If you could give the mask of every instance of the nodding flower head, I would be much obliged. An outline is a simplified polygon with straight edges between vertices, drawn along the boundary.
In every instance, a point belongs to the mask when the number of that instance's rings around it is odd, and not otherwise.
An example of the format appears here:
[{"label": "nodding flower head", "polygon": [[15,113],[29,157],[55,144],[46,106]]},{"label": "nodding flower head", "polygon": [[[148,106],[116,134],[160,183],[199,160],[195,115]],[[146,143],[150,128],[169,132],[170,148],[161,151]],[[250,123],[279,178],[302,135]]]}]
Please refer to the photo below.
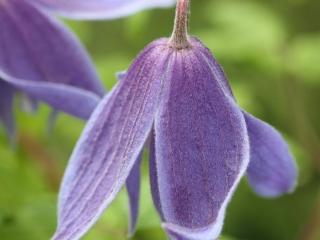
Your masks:
[{"label": "nodding flower head", "polygon": [[189,1],[181,0],[177,4],[177,14],[175,28],[172,37],[157,40],[148,45],[134,61],[125,74],[121,74],[119,82],[98,106],[89,121],[72,155],[64,177],[59,199],[58,227],[53,239],[57,240],[78,239],[91,227],[105,209],[113,200],[122,187],[126,184],[130,198],[131,210],[130,233],[134,231],[138,213],[139,186],[141,154],[145,148],[149,148],[150,175],[152,194],[154,202],[169,238],[176,240],[215,240],[220,234],[227,205],[242,176],[247,173],[249,177],[249,182],[258,193],[264,196],[273,197],[292,191],[295,185],[296,173],[295,165],[286,145],[279,133],[269,125],[245,112],[237,105],[223,70],[209,51],[198,39],[187,35],[187,21]]},{"label": "nodding flower head", "polygon": [[116,1],[110,0],[10,0],[0,0],[0,121],[5,125],[9,136],[14,137],[14,124],[12,110],[13,94],[18,91],[23,92],[27,97],[32,108],[36,109],[37,101],[42,101],[50,105],[53,109],[65,112],[77,117],[88,119],[94,109],[105,93],[89,57],[76,37],[64,26],[50,15],[54,13],[71,18],[82,19],[119,18],[146,8],[171,6],[175,0],[122,0]]}]

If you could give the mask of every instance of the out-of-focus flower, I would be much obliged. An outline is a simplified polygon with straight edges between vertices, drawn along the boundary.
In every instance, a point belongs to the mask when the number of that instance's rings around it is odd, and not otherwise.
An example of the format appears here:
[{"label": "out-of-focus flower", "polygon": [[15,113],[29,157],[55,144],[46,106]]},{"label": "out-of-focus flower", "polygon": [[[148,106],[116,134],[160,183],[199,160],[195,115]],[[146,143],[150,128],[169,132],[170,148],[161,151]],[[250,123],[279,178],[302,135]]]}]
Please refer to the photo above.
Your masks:
[{"label": "out-of-focus flower", "polygon": [[173,5],[177,0],[89,0],[32,0],[35,2],[44,7],[61,15],[69,18],[80,19],[113,19],[133,14],[139,11],[150,8],[161,7],[168,7]]},{"label": "out-of-focus flower", "polygon": [[0,0],[0,93],[0,121],[4,123],[9,135],[14,137],[14,124],[12,114],[12,104],[15,91],[22,91],[27,95],[34,107],[38,100],[44,101],[57,110],[62,111],[87,120],[103,95],[104,91],[92,64],[86,52],[80,43],[72,33],[58,21],[50,16],[50,12],[60,13],[64,16],[83,19],[92,18],[115,18],[124,16],[146,8],[168,6],[174,2],[173,0],[132,0],[128,1],[92,0]]},{"label": "out-of-focus flower", "polygon": [[187,24],[188,0],[179,0],[177,6],[177,14],[175,27],[172,37],[157,40],[146,47],[136,59],[111,92],[101,102],[90,119],[74,151],[65,174],[60,194],[58,212],[58,227],[53,239],[60,240],[79,239],[94,223],[105,209],[112,201],[125,183],[127,183],[131,207],[131,219],[130,232],[134,230],[137,216],[139,185],[139,167],[142,151],[146,144],[150,150],[150,173],[152,193],[155,205],[163,222],[163,226],[172,240],[215,240],[220,234],[227,205],[241,178],[245,174],[250,160],[248,171],[249,180],[256,192],[264,196],[276,196],[292,191],[296,182],[296,167],[285,142],[277,131],[267,124],[242,111],[235,100],[223,71],[210,52],[199,40],[187,35]]},{"label": "out-of-focus flower", "polygon": [[49,104],[54,109],[68,113],[81,118],[87,119],[90,115],[104,94],[104,90],[95,71],[90,59],[82,46],[75,36],[57,20],[53,18],[30,0],[0,0],[0,93],[1,91],[0,117],[5,124],[11,137],[14,133],[12,110],[12,100],[16,91],[20,91],[27,95],[33,101],[43,101]]}]

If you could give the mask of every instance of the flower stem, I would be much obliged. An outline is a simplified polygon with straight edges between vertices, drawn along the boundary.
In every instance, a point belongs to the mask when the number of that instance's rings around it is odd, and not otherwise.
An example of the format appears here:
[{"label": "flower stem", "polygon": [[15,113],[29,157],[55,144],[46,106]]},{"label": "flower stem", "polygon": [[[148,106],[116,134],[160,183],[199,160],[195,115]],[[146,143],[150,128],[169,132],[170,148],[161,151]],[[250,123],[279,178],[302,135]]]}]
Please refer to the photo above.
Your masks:
[{"label": "flower stem", "polygon": [[178,0],[177,2],[176,11],[175,22],[173,32],[170,41],[170,43],[174,48],[179,49],[184,49],[190,47],[190,44],[188,40],[188,28],[189,12],[190,0]]}]

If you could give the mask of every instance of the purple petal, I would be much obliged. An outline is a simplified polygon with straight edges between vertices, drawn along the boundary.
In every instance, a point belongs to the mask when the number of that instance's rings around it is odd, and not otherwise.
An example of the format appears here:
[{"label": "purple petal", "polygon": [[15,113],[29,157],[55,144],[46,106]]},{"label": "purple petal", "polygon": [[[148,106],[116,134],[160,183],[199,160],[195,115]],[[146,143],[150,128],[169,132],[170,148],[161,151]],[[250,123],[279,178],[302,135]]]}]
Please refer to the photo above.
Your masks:
[{"label": "purple petal", "polygon": [[[9,0],[0,5],[0,53],[0,70],[9,76],[17,79],[15,80],[23,79],[30,82],[31,85],[47,83],[51,86],[57,83],[59,87],[68,86],[90,93],[98,98],[103,96],[104,91],[88,55],[76,37],[66,28],[62,24],[41,11],[29,3],[33,1],[19,0]],[[23,85],[30,87],[22,83],[19,90],[24,90]],[[47,96],[52,93],[49,88],[46,92]],[[30,92],[30,97],[37,98]],[[54,91],[53,95],[57,94]],[[75,109],[76,113],[79,110]]]},{"label": "purple petal", "polygon": [[172,224],[168,223],[163,223],[162,226],[164,228],[171,238],[169,239],[176,240],[216,240],[216,238],[220,234],[220,230],[222,227],[223,222],[221,220],[220,224],[222,225],[218,225],[210,226],[205,228],[193,229],[186,228]]},{"label": "purple petal", "polygon": [[[277,130],[268,124],[243,111],[246,121],[250,142],[250,163],[247,172],[249,182],[253,188],[259,195],[267,197],[276,197],[288,192],[292,192],[296,186],[297,176],[297,170],[295,162],[291,154],[285,141]],[[206,48],[202,52],[211,66],[212,71],[218,80],[225,93],[230,96],[233,97],[232,91],[225,75],[221,67]]]},{"label": "purple petal", "polygon": [[163,76],[163,63],[165,54],[161,48],[151,44],[137,59],[128,71],[126,76],[98,106],[89,121],[74,151],[65,174],[60,192],[58,229],[53,239],[58,240],[78,239],[88,230],[114,198],[124,184],[151,130],[161,93]]},{"label": "purple petal", "polygon": [[11,140],[11,142],[14,142],[15,134],[15,126],[13,116],[13,111],[12,111],[14,95],[14,89],[9,85],[0,79],[0,120],[4,125],[8,135]]},{"label": "purple petal", "polygon": [[184,237],[199,229],[208,229],[207,234],[201,235],[203,240],[217,238],[221,230],[227,204],[246,169],[249,159],[249,142],[244,118],[241,111],[232,99],[225,94],[218,81],[212,73],[211,67],[199,51],[205,47],[194,44],[192,48],[176,52],[173,56],[171,68],[172,78],[165,80],[169,83],[164,90],[164,99],[155,120],[155,156],[158,190],[163,220],[168,224],[173,224],[187,230],[181,235],[181,239],[193,239]]},{"label": "purple petal", "polygon": [[281,135],[272,127],[268,124],[258,119],[247,113],[244,113],[248,130],[250,142],[250,150],[251,158],[247,173],[249,182],[253,188],[259,195],[267,197],[276,197],[285,193],[288,193],[293,191],[296,185],[297,177],[297,169],[294,161],[290,153],[287,145]]},{"label": "purple petal", "polygon": [[142,157],[142,153],[140,153],[138,158],[135,163],[131,171],[129,176],[126,181],[126,185],[129,199],[130,207],[130,213],[129,232],[129,236],[133,235],[135,231],[137,223],[139,210],[140,186],[140,170]]},{"label": "purple petal", "polygon": [[133,14],[142,10],[151,8],[162,7],[166,7],[173,6],[176,0],[53,0],[33,0],[38,4],[43,7],[59,14],[66,17],[78,19],[111,19],[118,18]]},{"label": "purple petal", "polygon": [[160,215],[161,219],[164,219],[162,212],[160,197],[158,181],[157,162],[156,163],[155,148],[155,143],[154,128],[151,135],[150,149],[149,152],[149,170],[150,180],[151,190],[152,194],[153,202],[157,210]]},{"label": "purple petal", "polygon": [[5,73],[0,71],[0,76],[3,80],[37,99],[46,102],[54,108],[84,119],[88,119],[100,100],[100,99],[97,95],[85,90],[71,86],[66,85],[57,83],[43,82],[29,81],[21,79],[14,78],[10,76]]}]

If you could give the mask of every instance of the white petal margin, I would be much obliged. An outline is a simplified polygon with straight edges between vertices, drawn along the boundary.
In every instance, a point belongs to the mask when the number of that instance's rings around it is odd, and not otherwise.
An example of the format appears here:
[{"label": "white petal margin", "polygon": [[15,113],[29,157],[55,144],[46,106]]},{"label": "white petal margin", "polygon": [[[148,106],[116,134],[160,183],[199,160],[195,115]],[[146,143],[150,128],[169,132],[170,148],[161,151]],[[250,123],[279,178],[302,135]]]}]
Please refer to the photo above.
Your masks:
[{"label": "white petal margin", "polygon": [[69,18],[76,19],[115,19],[131,15],[138,12],[146,9],[157,8],[162,8],[169,7],[174,5],[176,1],[174,0],[32,0],[37,4],[42,7],[62,16]]}]

